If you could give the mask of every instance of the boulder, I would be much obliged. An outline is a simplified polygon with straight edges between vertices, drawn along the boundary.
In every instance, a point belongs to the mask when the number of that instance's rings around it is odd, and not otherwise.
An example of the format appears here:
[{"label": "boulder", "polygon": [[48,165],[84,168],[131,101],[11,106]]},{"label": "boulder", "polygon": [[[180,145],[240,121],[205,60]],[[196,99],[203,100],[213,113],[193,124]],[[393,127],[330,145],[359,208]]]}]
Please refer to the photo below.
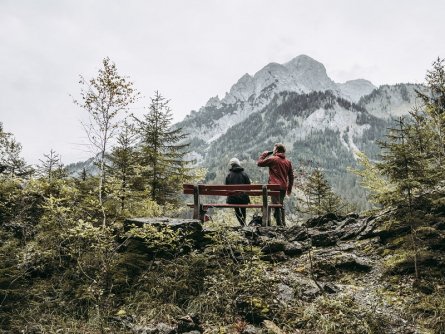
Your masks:
[{"label": "boulder", "polygon": [[303,246],[299,242],[293,241],[295,242],[287,243],[286,242],[284,249],[284,253],[288,256],[298,256],[302,254],[303,252]]},{"label": "boulder", "polygon": [[310,232],[311,242],[312,240],[312,245],[318,247],[323,247],[336,245],[338,238],[337,233],[334,231],[320,232],[318,230],[312,229]]}]

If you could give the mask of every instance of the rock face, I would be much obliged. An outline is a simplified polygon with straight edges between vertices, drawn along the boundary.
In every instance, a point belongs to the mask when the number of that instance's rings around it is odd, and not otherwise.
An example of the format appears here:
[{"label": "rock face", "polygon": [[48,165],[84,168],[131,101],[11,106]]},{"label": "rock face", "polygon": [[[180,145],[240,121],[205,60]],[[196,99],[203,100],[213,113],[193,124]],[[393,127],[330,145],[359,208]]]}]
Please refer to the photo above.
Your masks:
[{"label": "rock face", "polygon": [[[330,214],[310,219],[302,226],[281,227],[269,226],[226,227],[224,232],[232,233],[229,243],[233,250],[239,246],[257,249],[255,254],[268,269],[260,271],[269,284],[275,283],[272,305],[282,305],[290,308],[301,303],[311,304],[344,298],[361,311],[388,317],[388,328],[385,333],[401,334],[406,333],[420,333],[413,322],[414,317],[404,316],[404,309],[387,301],[394,301],[392,289],[398,294],[407,287],[400,280],[406,280],[408,275],[413,275],[413,266],[411,257],[400,258],[392,254],[400,249],[396,245],[410,233],[406,227],[392,223],[392,211],[388,210],[368,217],[352,214],[341,216]],[[215,234],[222,233],[213,226],[202,226],[198,220],[159,218],[135,218],[127,220],[126,225],[153,226],[159,229],[168,228],[174,230],[183,238],[193,245],[193,251],[205,255],[215,246]],[[266,303],[266,299],[247,294],[240,294],[235,303],[239,315],[252,323],[238,323],[244,330],[239,333],[281,333],[281,329],[267,317],[271,304]],[[432,217],[430,226],[419,231],[417,237],[421,240],[429,240],[424,249],[432,251],[419,257],[418,265],[440,277],[445,274],[443,256],[445,233],[443,227],[444,217]],[[128,316],[115,319],[123,326],[135,333],[204,333],[205,329],[198,316],[192,314],[176,319],[171,324],[161,323],[150,325],[138,325],[134,319]],[[417,281],[416,290],[428,295],[436,293],[435,285]],[[234,251],[224,261],[239,263],[247,260]],[[212,262],[218,260],[220,253],[212,253]],[[222,262],[221,266],[223,271],[228,262]],[[389,297],[381,294],[389,290]]]}]

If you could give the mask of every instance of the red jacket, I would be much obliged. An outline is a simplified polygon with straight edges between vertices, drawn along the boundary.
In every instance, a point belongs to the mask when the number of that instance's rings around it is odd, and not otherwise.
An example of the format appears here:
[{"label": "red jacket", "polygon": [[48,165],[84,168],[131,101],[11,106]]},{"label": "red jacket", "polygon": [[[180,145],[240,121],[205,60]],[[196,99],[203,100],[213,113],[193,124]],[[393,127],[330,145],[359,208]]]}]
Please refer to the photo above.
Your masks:
[{"label": "red jacket", "polygon": [[292,164],[286,157],[284,153],[277,153],[274,155],[268,155],[271,153],[268,151],[264,151],[260,156],[256,164],[260,167],[269,167],[269,184],[278,184],[289,193],[292,191],[294,179]]}]

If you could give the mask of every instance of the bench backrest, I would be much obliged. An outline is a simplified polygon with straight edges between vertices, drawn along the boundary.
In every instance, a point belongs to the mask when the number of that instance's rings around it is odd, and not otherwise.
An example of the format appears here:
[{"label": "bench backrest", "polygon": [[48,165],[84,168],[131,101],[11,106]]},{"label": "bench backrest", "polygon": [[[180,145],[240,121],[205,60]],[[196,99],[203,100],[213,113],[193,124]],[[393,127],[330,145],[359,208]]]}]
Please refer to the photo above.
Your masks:
[{"label": "bench backrest", "polygon": [[[220,185],[200,184],[196,186],[198,190],[199,195],[226,196],[238,195],[242,193],[246,194],[250,196],[263,196],[263,187],[265,186],[267,190],[267,194],[270,196],[278,196],[280,193],[280,185],[274,184],[268,184],[264,185],[260,184],[252,184],[224,185]],[[184,194],[195,194],[195,185],[191,184],[183,184],[183,190]]]}]

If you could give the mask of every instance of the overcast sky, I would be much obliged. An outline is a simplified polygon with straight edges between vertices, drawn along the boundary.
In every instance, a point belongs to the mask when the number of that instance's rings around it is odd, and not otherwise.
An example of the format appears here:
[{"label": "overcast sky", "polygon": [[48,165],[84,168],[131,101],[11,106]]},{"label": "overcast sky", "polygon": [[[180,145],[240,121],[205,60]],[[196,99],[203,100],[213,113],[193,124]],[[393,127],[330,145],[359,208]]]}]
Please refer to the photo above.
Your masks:
[{"label": "overcast sky", "polygon": [[95,76],[103,58],[108,57],[116,63],[119,73],[129,77],[147,98],[139,102],[132,111],[142,115],[149,96],[156,90],[171,100],[175,121],[181,120],[192,110],[197,110],[216,94],[222,97],[244,73],[253,74],[271,62],[283,63],[301,54],[306,54],[324,64],[331,79],[337,82],[360,78],[368,79],[376,85],[404,82],[423,82],[426,72],[437,57],[445,57],[445,39],[444,0],[229,0],[68,0],[0,0],[0,119],[6,131],[12,132],[23,147],[23,155],[28,163],[35,163],[52,149],[61,154],[64,164],[86,159],[92,155],[85,145],[86,137],[80,124],[86,113],[74,105],[70,94],[77,96],[80,90],[78,82],[80,73],[87,78]]}]

